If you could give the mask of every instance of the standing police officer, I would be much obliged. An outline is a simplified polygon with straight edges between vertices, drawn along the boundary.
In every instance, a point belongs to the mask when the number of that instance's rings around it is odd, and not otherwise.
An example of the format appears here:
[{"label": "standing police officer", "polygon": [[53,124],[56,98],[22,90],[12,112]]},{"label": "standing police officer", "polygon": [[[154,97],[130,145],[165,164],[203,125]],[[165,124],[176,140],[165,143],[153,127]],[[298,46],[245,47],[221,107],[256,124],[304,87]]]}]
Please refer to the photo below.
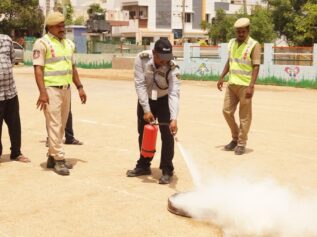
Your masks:
[{"label": "standing police officer", "polygon": [[[236,21],[234,25],[237,38],[231,39],[228,45],[229,53],[229,58],[224,68],[217,85],[218,88],[221,92],[225,76],[229,71],[229,79],[224,100],[223,111],[224,116],[230,128],[232,136],[232,141],[224,147],[227,151],[234,150],[236,155],[241,155],[245,153],[245,148],[251,123],[252,115],[252,98],[254,91],[254,87],[258,76],[261,53],[261,47],[258,42],[253,39],[249,36],[249,30],[250,20],[247,18],[241,18]],[[240,102],[239,109],[240,127],[236,122],[234,116],[238,103]]]},{"label": "standing police officer", "polygon": [[[148,123],[153,123],[158,118],[158,123],[167,123],[169,126],[160,126],[162,144],[160,168],[162,171],[162,175],[159,181],[160,184],[166,184],[170,183],[174,168],[172,162],[174,155],[174,136],[177,132],[177,118],[179,107],[179,98],[180,84],[179,77],[180,73],[177,65],[173,62],[172,46],[168,39],[161,39],[155,42],[154,50],[145,51],[138,54],[135,61],[135,85],[138,98],[137,115],[138,119],[139,147],[141,149],[144,125]],[[127,171],[127,177],[133,177],[152,174],[150,167],[152,158],[144,157],[141,154],[135,168]]]},{"label": "standing police officer", "polygon": [[64,150],[62,146],[62,140],[66,123],[70,108],[70,101],[71,97],[70,84],[72,81],[76,85],[82,103],[86,103],[86,95],[82,85],[75,65],[74,66],[73,55],[75,47],[73,42],[64,38],[65,32],[64,16],[59,12],[53,12],[48,15],[45,21],[45,26],[48,33],[36,41],[33,48],[33,62],[36,81],[40,94],[37,103],[37,107],[44,110],[49,143],[48,157],[47,164],[47,168],[54,168],[55,172],[61,175],[69,175],[69,170],[73,165],[66,163]]}]

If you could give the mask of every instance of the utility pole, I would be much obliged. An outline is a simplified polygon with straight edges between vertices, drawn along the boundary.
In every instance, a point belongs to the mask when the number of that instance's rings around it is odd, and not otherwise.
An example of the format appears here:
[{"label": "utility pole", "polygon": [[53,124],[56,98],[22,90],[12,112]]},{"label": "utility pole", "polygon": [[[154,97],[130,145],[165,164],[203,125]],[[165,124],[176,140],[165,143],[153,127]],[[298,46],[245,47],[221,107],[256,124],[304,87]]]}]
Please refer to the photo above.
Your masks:
[{"label": "utility pole", "polygon": [[244,14],[247,15],[247,7],[246,0],[243,0],[243,4]]},{"label": "utility pole", "polygon": [[46,13],[45,11],[46,16],[49,14],[50,10],[50,0],[46,0]]},{"label": "utility pole", "polygon": [[184,37],[182,37],[184,40],[185,30],[185,6],[186,0],[182,0],[182,36]]}]

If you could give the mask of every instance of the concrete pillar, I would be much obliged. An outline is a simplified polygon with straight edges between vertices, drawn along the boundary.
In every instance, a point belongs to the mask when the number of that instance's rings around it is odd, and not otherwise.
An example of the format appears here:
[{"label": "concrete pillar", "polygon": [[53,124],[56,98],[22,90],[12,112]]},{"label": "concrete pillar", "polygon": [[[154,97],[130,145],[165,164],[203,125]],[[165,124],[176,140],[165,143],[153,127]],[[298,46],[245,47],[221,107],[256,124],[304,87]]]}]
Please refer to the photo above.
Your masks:
[{"label": "concrete pillar", "polygon": [[200,45],[196,43],[192,44],[192,46],[195,46],[190,49],[192,54],[191,56],[197,58],[201,57],[200,56]]},{"label": "concrete pillar", "polygon": [[191,45],[193,44],[189,43],[184,43],[183,46],[183,53],[184,61],[183,72],[181,73],[191,73],[190,67],[191,59],[190,60],[191,54],[190,56],[191,52],[190,53],[191,49]]},{"label": "concrete pillar", "polygon": [[142,45],[142,34],[140,32],[136,32],[136,43],[139,43],[137,44]]},{"label": "concrete pillar", "polygon": [[226,63],[228,59],[228,43],[221,43],[220,46],[219,50],[220,62],[221,65],[225,66]]},{"label": "concrete pillar", "polygon": [[273,44],[269,43],[265,43],[264,46],[264,63],[263,68],[264,68],[262,77],[267,77],[272,76],[271,72],[273,71]]},{"label": "concrete pillar", "polygon": [[202,21],[205,21],[206,19],[206,0],[202,0]]},{"label": "concrete pillar", "polygon": [[317,80],[317,44],[314,44],[313,47],[313,60],[312,65],[314,72],[314,79]]}]

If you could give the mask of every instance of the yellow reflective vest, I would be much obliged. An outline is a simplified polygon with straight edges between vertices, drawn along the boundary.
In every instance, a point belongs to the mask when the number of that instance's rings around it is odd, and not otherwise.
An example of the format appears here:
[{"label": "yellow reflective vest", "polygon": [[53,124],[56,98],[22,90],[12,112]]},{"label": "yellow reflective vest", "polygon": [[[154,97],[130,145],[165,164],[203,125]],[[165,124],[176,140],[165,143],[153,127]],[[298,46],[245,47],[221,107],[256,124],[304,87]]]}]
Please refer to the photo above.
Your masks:
[{"label": "yellow reflective vest", "polygon": [[238,43],[235,38],[230,40],[228,45],[229,51],[229,63],[230,67],[229,74],[229,79],[228,83],[231,84],[247,86],[250,84],[252,75],[252,69],[253,69],[252,65],[251,54],[253,49],[257,43],[258,42],[250,37],[249,37],[247,41],[242,43],[238,48]]},{"label": "yellow reflective vest", "polygon": [[45,86],[58,86],[70,84],[72,81],[72,68],[73,70],[72,61],[72,54],[73,56],[75,46],[74,46],[73,42],[67,39],[64,39],[60,41],[56,38],[47,34],[39,40],[44,44],[46,48],[45,62],[44,71],[44,80]]}]

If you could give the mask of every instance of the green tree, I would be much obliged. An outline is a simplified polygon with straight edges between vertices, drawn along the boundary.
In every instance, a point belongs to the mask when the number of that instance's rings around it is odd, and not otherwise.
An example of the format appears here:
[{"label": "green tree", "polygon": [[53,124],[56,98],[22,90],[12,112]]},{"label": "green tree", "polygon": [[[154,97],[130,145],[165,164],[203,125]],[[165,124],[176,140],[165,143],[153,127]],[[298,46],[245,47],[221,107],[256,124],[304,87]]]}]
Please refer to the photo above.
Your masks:
[{"label": "green tree", "polygon": [[65,25],[72,25],[73,23],[73,12],[74,12],[73,8],[71,4],[67,4],[66,6],[65,4],[65,11],[64,9],[65,13],[64,13],[65,15]]},{"label": "green tree", "polygon": [[88,9],[87,12],[90,16],[91,14],[95,13],[103,13],[106,11],[99,5],[101,4],[91,4]]},{"label": "green tree", "polygon": [[223,43],[234,37],[234,30],[233,25],[235,21],[237,18],[236,16],[226,15],[226,14],[223,9],[218,9],[216,12],[216,16],[213,20],[212,24],[208,23],[202,23],[202,27],[206,27],[207,30],[208,28],[208,34],[209,36],[212,40],[213,44]]},{"label": "green tree", "polygon": [[42,10],[39,7],[38,0],[17,0],[13,1],[9,0],[0,0],[0,15],[2,16],[2,20],[0,22],[0,32],[6,34],[10,35],[11,37],[15,37],[22,36],[25,34],[30,35],[34,35],[41,31],[44,18]]},{"label": "green tree", "polygon": [[271,15],[271,13],[266,9],[260,6],[255,6],[252,10],[252,11],[250,19],[252,23],[250,29],[250,33],[251,37],[252,37],[261,43],[267,43],[271,42],[276,38],[276,34],[273,29],[274,28],[273,21]]},{"label": "green tree", "polygon": [[80,16],[75,19],[73,24],[76,25],[85,25],[85,21],[83,16]]},{"label": "green tree", "polygon": [[272,17],[274,25],[274,30],[280,35],[285,35],[291,44],[300,45],[311,45],[316,39],[316,35],[314,34],[314,30],[316,33],[316,16],[315,9],[317,2],[317,0],[268,0],[269,7],[272,12]]},{"label": "green tree", "polygon": [[317,4],[310,3],[306,3],[302,8],[303,15],[299,15],[295,18],[296,32],[296,33],[294,37],[294,41],[299,45],[312,45],[313,43],[317,43]]},{"label": "green tree", "polygon": [[268,3],[270,6],[270,8],[274,25],[274,30],[280,35],[284,35],[286,36],[288,40],[292,40],[294,36],[294,34],[296,27],[294,23],[294,19],[296,18],[296,14],[297,14],[294,9],[290,0],[269,0]]}]

